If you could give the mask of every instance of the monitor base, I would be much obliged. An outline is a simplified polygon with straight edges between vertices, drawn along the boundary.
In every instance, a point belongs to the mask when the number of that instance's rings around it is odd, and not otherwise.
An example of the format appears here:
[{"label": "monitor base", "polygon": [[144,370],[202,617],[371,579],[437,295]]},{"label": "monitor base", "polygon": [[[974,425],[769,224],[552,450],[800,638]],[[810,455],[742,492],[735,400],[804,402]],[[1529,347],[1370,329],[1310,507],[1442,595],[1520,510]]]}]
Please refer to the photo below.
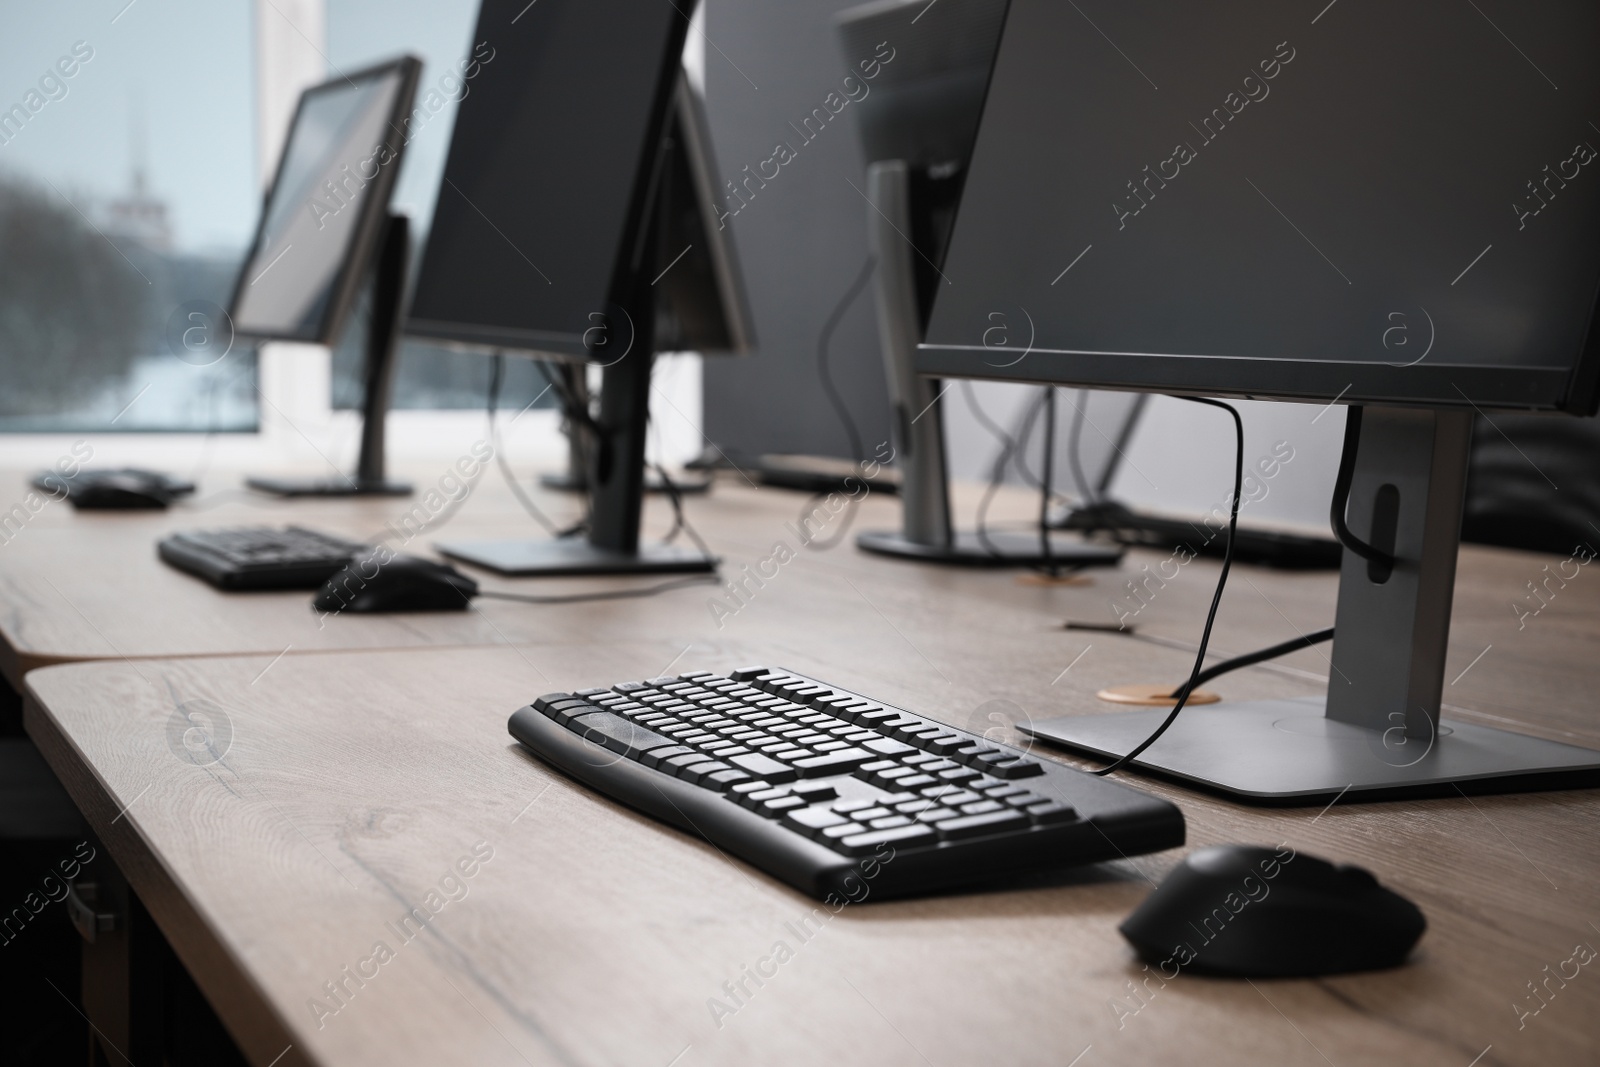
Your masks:
[{"label": "monitor base", "polygon": [[[579,493],[588,491],[588,480],[583,477],[576,477],[568,472],[543,474],[539,480],[541,487],[557,491]],[[710,475],[697,472],[684,476],[672,477],[672,485],[680,495],[698,495],[709,491],[713,480]],[[666,494],[667,486],[655,469],[647,469],[644,478],[644,492]]]},{"label": "monitor base", "polygon": [[720,561],[693,548],[659,544],[642,545],[632,553],[598,547],[586,540],[574,538],[557,540],[513,540],[440,543],[435,546],[445,556],[507,576],[560,576],[712,573]]},{"label": "monitor base", "polygon": [[1123,554],[1119,547],[1087,544],[1078,540],[1051,539],[1051,557],[1048,561],[1043,554],[1037,534],[1020,534],[1012,532],[991,532],[986,536],[994,552],[972,531],[956,532],[948,545],[926,544],[910,540],[901,531],[869,531],[858,535],[857,544],[861,549],[878,554],[931,562],[977,567],[1044,566],[1052,562],[1064,567],[1105,566],[1118,564]]},{"label": "monitor base", "polygon": [[[1398,728],[1381,732],[1325,718],[1323,697],[1225,703],[1185,710],[1163,736],[1129,765],[1134,768],[1250,803],[1282,805],[1324,803],[1342,795],[1346,802],[1467,793],[1518,792],[1600,785],[1600,752],[1461,721],[1443,723],[1435,739],[1406,739]],[[1168,709],[1063,717],[1021,727],[1026,734],[1109,760],[1131,750],[1165,719]]]},{"label": "monitor base", "polygon": [[290,497],[407,496],[413,493],[412,483],[386,479],[368,480],[357,478],[294,478],[250,477],[245,483],[251,489],[279,496]]}]

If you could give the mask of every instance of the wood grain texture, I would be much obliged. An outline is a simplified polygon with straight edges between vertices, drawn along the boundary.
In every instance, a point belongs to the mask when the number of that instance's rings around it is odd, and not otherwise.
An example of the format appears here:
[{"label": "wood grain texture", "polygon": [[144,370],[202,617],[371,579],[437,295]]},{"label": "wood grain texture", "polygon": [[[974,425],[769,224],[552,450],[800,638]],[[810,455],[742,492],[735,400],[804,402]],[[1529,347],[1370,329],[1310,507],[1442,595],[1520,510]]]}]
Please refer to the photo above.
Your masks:
[{"label": "wood grain texture", "polygon": [[[546,606],[484,601],[473,614],[329,618],[319,630],[305,594],[223,595],[158,563],[152,543],[166,529],[285,520],[362,537],[381,528],[394,502],[220,503],[210,511],[131,516],[48,511],[0,549],[0,633],[10,675],[57,660],[101,659],[28,673],[28,728],[254,1063],[333,1063],[728,1064],[1037,1064],[1096,1063],[1470,1064],[1551,1064],[1596,1062],[1600,977],[1586,968],[1520,1029],[1514,1006],[1581,941],[1600,944],[1600,853],[1593,835],[1600,797],[1582,792],[1262,812],[1142,779],[1186,811],[1192,847],[1226,840],[1276,843],[1367,867],[1422,905],[1432,925],[1412,966],[1384,974],[1251,985],[1183,977],[1158,989],[1138,1011],[1125,983],[1145,980],[1114,927],[1182,853],[1178,850],[1019,887],[922,901],[851,905],[806,939],[793,932],[815,904],[746,866],[561,779],[510,743],[505,716],[540,693],[700,667],[781,664],[978,731],[1065,714],[1116,713],[1092,695],[1104,686],[1185,676],[1217,568],[1198,559],[1157,590],[1127,635],[1062,629],[1064,619],[1114,620],[1110,604],[1165,553],[1137,552],[1084,587],[1020,585],[1012,573],[944,569],[797,543],[801,495],[749,489],[730,477],[689,512],[742,589],[688,588],[646,600]],[[1554,558],[1465,549],[1453,615],[1446,714],[1600,747],[1592,671],[1600,645],[1600,579],[1584,570],[1536,616],[1519,620],[1511,605]],[[1237,568],[1213,640],[1219,655],[1244,651],[1331,623],[1335,577]],[[1324,650],[1311,650],[1213,682],[1227,699],[1314,694],[1325,684]],[[203,768],[174,754],[174,710],[199,699],[220,707],[231,731],[223,758]],[[443,530],[449,536],[523,536],[531,525],[496,483],[484,482]],[[481,842],[495,851],[415,939],[403,944],[391,928]],[[782,942],[795,954],[741,1005],[723,990]],[[625,586],[620,580],[488,580],[493,587],[546,593]],[[363,986],[344,978],[381,940],[395,953]],[[896,524],[894,500],[864,502],[853,531]],[[348,1004],[320,1021],[310,1002],[346,980]],[[997,518],[1024,519],[1032,501],[1003,495]],[[748,579],[782,544],[793,558]],[[716,1025],[710,999],[739,1007]],[[669,516],[653,501],[650,527],[660,533]]]},{"label": "wood grain texture", "polygon": [[[1600,976],[1585,969],[1519,1030],[1515,1005],[1580,942],[1600,945],[1600,861],[1593,836],[1600,795],[1588,792],[1256,811],[1145,780],[1138,784],[1178,802],[1189,820],[1190,848],[1223,841],[1287,842],[1300,851],[1363,865],[1423,906],[1431,926],[1412,964],[1391,972],[1319,980],[1241,983],[1181,976],[1134,1001],[1126,984],[1147,978],[1114,928],[1184,850],[1097,866],[1064,877],[930,900],[859,903],[804,927],[816,904],[732,858],[571,784],[509,742],[505,716],[538,693],[698,667],[778,663],[971,727],[1026,710],[1103,712],[1092,691],[1134,671],[1181,672],[1188,654],[1134,639],[1094,635],[1094,649],[1052,685],[1080,638],[1043,625],[1044,614],[902,578],[787,570],[716,637],[639,619],[630,638],[489,648],[76,664],[31,672],[28,727],[252,1060],[330,1064],[1020,1064],[1113,1063],[1417,1064],[1463,1067],[1492,1045],[1478,1064],[1581,1064],[1595,1062]],[[231,729],[223,759],[205,768],[175,757],[168,734],[175,707],[198,699],[222,708]],[[477,846],[494,851],[415,939],[403,944],[392,927]],[[1552,691],[1575,690],[1591,675],[1587,662],[1550,658],[1541,644],[1527,653]],[[1309,687],[1291,676],[1252,668],[1229,684],[1235,696],[1292,695]],[[772,958],[780,941],[793,955],[736,1002],[723,987]],[[360,986],[342,976],[383,941],[395,956]],[[1512,656],[1475,666],[1492,683]],[[324,982],[346,980],[346,1002],[331,1001]],[[713,997],[738,1010],[713,1017]],[[764,604],[782,624],[758,621]]]},{"label": "wood grain texture", "polygon": [[[1121,637],[1060,629],[1067,618],[1112,624],[1131,603],[1128,582],[1139,582],[1146,605],[1126,617],[1138,639],[1194,647],[1217,574],[1215,562],[1195,559],[1170,580],[1149,583],[1146,568],[1160,577],[1167,552],[1132,550],[1121,567],[1092,570],[1086,587],[1021,584],[1013,572],[949,568],[875,557],[853,547],[856,531],[896,526],[899,506],[894,499],[869,495],[837,548],[802,547],[796,529],[802,514],[820,506],[798,493],[750,488],[737,474],[724,474],[712,495],[688,501],[689,517],[724,561],[723,578],[741,585],[737,595],[711,586],[680,589],[652,599],[554,606],[479,599],[470,612],[317,617],[305,592],[225,594],[158,561],[153,544],[173,530],[253,523],[296,523],[356,538],[376,537],[427,498],[277,501],[231,489],[238,477],[220,474],[202,489],[198,506],[157,513],[79,513],[52,503],[0,547],[0,668],[15,687],[31,667],[92,659],[261,654],[290,656],[352,650],[603,642],[661,633],[683,636],[681,647],[731,636],[785,648],[799,621],[832,634],[840,617],[861,614],[866,645],[938,677],[971,662],[996,697],[1016,700],[1038,674],[1050,679],[1092,645],[1072,672],[1097,672],[1103,685],[1182,680],[1186,665],[1156,679],[1144,671],[1108,675],[1095,666],[1100,652]],[[1462,551],[1446,679],[1472,668],[1445,692],[1449,714],[1593,745],[1600,741],[1588,683],[1544,670],[1544,662],[1590,662],[1600,653],[1600,576],[1583,569],[1537,616],[1521,618],[1513,608],[1559,558],[1470,547]],[[1336,576],[1239,567],[1221,606],[1212,644],[1217,657],[1242,652],[1332,624]],[[538,537],[538,530],[491,471],[458,508],[399,548],[428,555],[438,538]],[[1016,620],[1055,632],[1055,652],[1014,674],[987,669],[995,648],[972,641]],[[642,579],[509,579],[478,573],[484,587],[536,595],[637,587]],[[1286,656],[1271,668],[1316,690],[1329,672],[1326,647]],[[1037,504],[1029,493],[1002,492],[991,513],[997,525],[1027,521]],[[671,523],[665,501],[651,499],[645,529],[658,538]],[[795,556],[770,581],[754,575],[781,545]],[[813,529],[825,537],[838,533],[846,517],[823,506]],[[546,492],[540,501],[560,519],[575,514],[572,498]],[[961,485],[954,500],[959,517],[973,514],[979,487]],[[424,488],[437,482],[444,465],[404,471]],[[1237,679],[1221,689],[1224,696],[1247,696],[1249,682]],[[913,649],[898,633],[914,623],[919,633]]]}]

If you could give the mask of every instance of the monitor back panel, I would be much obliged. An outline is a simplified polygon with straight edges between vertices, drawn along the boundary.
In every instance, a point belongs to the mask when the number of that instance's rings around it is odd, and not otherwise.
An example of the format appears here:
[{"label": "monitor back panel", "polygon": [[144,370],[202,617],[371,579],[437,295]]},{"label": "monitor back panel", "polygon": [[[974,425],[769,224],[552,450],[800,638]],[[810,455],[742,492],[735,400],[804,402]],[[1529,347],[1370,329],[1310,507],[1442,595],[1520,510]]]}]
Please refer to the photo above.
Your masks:
[{"label": "monitor back panel", "polygon": [[1328,7],[1245,0],[1223,6],[1164,2],[1012,0],[923,360],[923,370],[1132,388],[1314,399],[1593,410],[1593,367],[1584,366],[1600,269],[1600,70],[1593,60],[1600,8],[1577,0],[1468,4],[1427,0],[1399,5],[1350,0]]}]

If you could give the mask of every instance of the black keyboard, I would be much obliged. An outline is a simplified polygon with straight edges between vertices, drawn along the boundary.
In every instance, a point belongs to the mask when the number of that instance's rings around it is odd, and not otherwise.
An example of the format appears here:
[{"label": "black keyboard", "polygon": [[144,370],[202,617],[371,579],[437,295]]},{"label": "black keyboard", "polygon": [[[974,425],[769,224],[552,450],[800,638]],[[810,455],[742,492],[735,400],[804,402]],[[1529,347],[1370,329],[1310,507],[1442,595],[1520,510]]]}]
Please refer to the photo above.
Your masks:
[{"label": "black keyboard", "polygon": [[1167,801],[787,671],[752,666],[725,676],[702,672],[543,696],[510,716],[509,732],[540,758],[605,795],[705,839],[812,896],[844,894],[858,900],[864,878],[874,898],[924,893],[1027,871],[1077,865],[1177,847],[1186,839],[1182,813]]},{"label": "black keyboard", "polygon": [[241,527],[176,533],[160,541],[157,552],[165,562],[226,590],[317,589],[368,546],[302,528]]}]

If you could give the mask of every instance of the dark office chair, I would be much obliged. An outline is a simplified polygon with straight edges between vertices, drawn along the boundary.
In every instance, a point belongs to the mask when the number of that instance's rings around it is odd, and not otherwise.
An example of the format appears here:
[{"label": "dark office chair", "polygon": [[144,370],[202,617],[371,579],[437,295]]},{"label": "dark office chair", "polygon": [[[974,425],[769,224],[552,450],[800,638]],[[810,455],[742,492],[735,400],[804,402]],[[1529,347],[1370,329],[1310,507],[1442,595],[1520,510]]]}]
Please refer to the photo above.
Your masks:
[{"label": "dark office chair", "polygon": [[1480,415],[1475,424],[1462,533],[1462,541],[1568,555],[1581,543],[1600,549],[1600,420],[1535,415],[1495,414],[1491,421]]}]

